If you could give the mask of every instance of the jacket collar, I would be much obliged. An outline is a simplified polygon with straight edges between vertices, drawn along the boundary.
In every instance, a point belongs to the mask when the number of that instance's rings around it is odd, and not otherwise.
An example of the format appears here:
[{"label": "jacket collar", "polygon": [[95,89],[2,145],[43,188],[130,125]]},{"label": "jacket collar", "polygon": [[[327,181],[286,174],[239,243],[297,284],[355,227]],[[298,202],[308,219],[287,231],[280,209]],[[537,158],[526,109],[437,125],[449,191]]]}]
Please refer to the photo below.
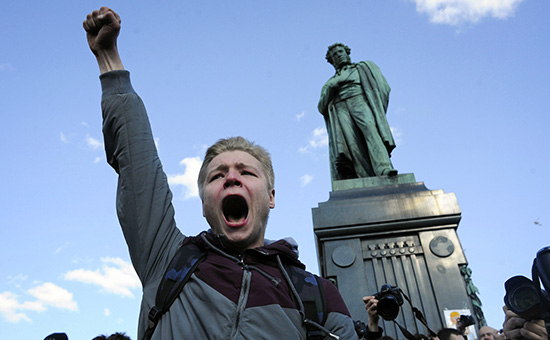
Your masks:
[{"label": "jacket collar", "polygon": [[[245,250],[245,253],[251,253],[260,256],[273,257],[279,255],[284,262],[303,268],[306,267],[298,260],[298,246],[295,240],[291,238],[287,238],[274,241],[265,239],[264,246]],[[201,232],[199,235],[187,238],[183,242],[195,242],[200,244],[205,247],[214,247],[224,252],[234,256],[238,256],[243,254],[243,252],[234,247],[224,234],[214,234],[211,229],[210,230]],[[204,235],[209,244],[207,244],[201,239],[201,235]]]}]

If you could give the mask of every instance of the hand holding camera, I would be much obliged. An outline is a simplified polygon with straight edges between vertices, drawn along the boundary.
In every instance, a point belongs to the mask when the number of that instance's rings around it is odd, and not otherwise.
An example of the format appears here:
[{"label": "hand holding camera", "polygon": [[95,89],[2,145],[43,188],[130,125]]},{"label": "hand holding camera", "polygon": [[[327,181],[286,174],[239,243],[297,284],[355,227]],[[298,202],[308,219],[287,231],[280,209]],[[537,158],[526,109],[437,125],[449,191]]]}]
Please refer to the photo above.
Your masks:
[{"label": "hand holding camera", "polygon": [[430,329],[422,312],[417,308],[413,306],[409,297],[397,286],[393,286],[388,284],[383,284],[379,292],[372,296],[363,298],[366,305],[367,312],[369,313],[369,332],[371,331],[370,326],[371,320],[376,320],[377,325],[380,316],[387,321],[393,321],[399,328],[405,337],[410,340],[415,340],[415,337],[395,320],[399,314],[400,308],[403,304],[405,298],[409,303],[416,319],[422,323],[425,326],[429,333],[430,337],[436,337],[436,333]]},{"label": "hand holding camera", "polygon": [[374,297],[376,296],[368,296],[363,298],[363,302],[365,303],[365,307],[368,313],[368,330],[371,332],[378,332],[379,328],[378,326],[379,318],[378,309],[377,311],[378,300]]},{"label": "hand holding camera", "polygon": [[544,321],[540,319],[531,320],[529,321],[510,310],[505,305],[503,309],[505,313],[505,320],[503,324],[503,329],[506,339],[511,340],[518,340],[522,339],[533,340],[547,340],[548,338]]},{"label": "hand holding camera", "polygon": [[[503,326],[504,333],[507,339],[514,340],[548,340],[548,331],[550,324],[550,299],[548,295],[548,291],[550,287],[550,247],[545,247],[538,251],[532,267],[532,280],[522,276],[515,276],[507,280],[505,284],[506,295],[504,298],[505,306],[503,307],[505,314],[505,320]],[[545,289],[541,289],[541,282]]]}]

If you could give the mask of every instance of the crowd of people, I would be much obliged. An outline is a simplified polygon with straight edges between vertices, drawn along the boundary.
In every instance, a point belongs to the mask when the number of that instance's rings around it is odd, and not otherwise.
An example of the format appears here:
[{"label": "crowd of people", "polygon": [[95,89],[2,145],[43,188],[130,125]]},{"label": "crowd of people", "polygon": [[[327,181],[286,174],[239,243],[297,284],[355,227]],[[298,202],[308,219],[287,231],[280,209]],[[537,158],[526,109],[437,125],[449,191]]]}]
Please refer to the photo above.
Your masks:
[{"label": "crowd of people", "polygon": [[[527,320],[510,311],[504,306],[505,319],[502,328],[498,330],[489,326],[483,326],[478,328],[476,340],[548,340],[547,332],[543,320]],[[380,318],[377,311],[377,301],[374,296],[363,297],[368,317],[365,333],[358,335],[368,340],[396,340],[391,337],[384,335],[384,331],[379,325]],[[431,336],[419,333],[413,335],[414,338],[408,340],[467,340],[468,338],[461,330],[454,328],[443,328],[437,332],[436,336]],[[110,335],[98,335],[91,340],[131,340],[131,338],[122,332],[117,332]],[[69,340],[65,333],[52,333],[43,340]]]},{"label": "crowd of people", "polygon": [[[117,332],[110,335],[99,335],[93,338],[92,340],[130,340],[132,339],[123,332]],[[66,333],[53,333],[49,335],[43,340],[69,340],[69,339]]]},{"label": "crowd of people", "polygon": [[[528,320],[511,311],[504,305],[504,321],[501,329],[497,329],[485,325],[478,328],[476,340],[548,340],[548,335],[544,320],[540,319],[532,320]],[[457,328],[443,328],[438,331],[436,335],[414,334],[415,340],[468,340],[464,328],[459,327]],[[392,338],[382,335],[383,330],[378,326],[379,318],[376,307],[378,301],[372,297],[364,298],[369,319],[368,324],[374,330],[379,331],[379,339],[386,340],[393,340]]]},{"label": "crowd of people", "polygon": [[[317,339],[347,339],[390,340],[381,328],[376,296],[363,297],[368,322],[357,327],[336,287],[329,281],[312,275],[298,259],[296,243],[289,239],[271,241],[264,238],[269,212],[275,205],[274,173],[269,153],[263,148],[241,137],[222,138],[207,150],[199,175],[198,183],[204,216],[211,229],[193,237],[184,236],[175,223],[170,190],[157,153],[145,107],[131,85],[129,73],[124,67],[117,48],[117,39],[121,26],[120,16],[110,8],[103,7],[88,14],[83,24],[89,45],[98,62],[102,91],[103,130],[108,162],[118,174],[117,211],[134,267],[143,285],[143,298],[138,329],[138,339],[306,339],[315,334]],[[183,247],[194,246],[199,255],[190,270],[190,276],[173,302],[161,310],[157,310],[157,291],[170,261]],[[478,340],[549,340],[543,320],[526,320],[505,308],[505,320],[501,330],[485,326],[478,329]],[[302,299],[304,282],[293,280],[292,274],[297,271],[323,291],[325,316],[322,323],[310,319]],[[420,340],[466,340],[462,331],[452,328],[445,328],[432,335],[416,334],[414,338]],[[97,336],[92,340],[130,340],[124,333]],[[69,340],[64,332],[49,335],[46,340]]]}]

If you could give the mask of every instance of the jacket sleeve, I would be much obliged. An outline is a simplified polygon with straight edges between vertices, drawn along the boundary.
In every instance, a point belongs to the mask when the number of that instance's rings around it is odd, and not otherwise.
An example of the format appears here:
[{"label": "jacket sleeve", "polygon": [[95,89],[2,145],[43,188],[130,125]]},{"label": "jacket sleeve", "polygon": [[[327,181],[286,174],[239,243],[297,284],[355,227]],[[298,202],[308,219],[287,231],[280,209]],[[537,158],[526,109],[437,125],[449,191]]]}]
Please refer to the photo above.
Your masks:
[{"label": "jacket sleeve", "polygon": [[174,210],[171,202],[172,196],[160,161],[158,157],[145,107],[143,103],[132,87],[128,71],[113,71],[101,75],[102,95],[103,129],[107,161],[119,175],[117,193],[117,213],[129,250],[134,267],[144,286],[150,279],[162,274],[155,273],[155,269],[164,271],[175,249],[175,245],[183,240],[183,235],[176,227],[174,219]]},{"label": "jacket sleeve", "polygon": [[[323,279],[323,285],[327,306],[327,310],[328,314],[325,322],[325,326],[331,333],[339,336],[339,339],[354,340],[358,339],[353,320],[350,315],[349,311],[342,297],[337,289],[330,281]],[[326,340],[332,339],[329,337],[325,337]]]}]

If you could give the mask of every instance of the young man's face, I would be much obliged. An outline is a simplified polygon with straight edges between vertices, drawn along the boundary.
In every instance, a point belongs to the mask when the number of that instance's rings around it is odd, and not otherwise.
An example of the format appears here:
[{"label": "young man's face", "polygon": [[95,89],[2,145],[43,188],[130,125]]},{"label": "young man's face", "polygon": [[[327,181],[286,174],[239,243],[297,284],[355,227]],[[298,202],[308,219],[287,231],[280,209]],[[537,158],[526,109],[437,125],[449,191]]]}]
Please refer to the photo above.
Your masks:
[{"label": "young man's face", "polygon": [[261,164],[255,157],[244,151],[228,151],[216,156],[207,167],[202,199],[203,213],[213,231],[217,234],[223,234],[241,250],[258,247],[264,245],[264,236],[269,212],[275,205],[274,196],[275,192],[273,189],[269,190],[267,179]]}]

